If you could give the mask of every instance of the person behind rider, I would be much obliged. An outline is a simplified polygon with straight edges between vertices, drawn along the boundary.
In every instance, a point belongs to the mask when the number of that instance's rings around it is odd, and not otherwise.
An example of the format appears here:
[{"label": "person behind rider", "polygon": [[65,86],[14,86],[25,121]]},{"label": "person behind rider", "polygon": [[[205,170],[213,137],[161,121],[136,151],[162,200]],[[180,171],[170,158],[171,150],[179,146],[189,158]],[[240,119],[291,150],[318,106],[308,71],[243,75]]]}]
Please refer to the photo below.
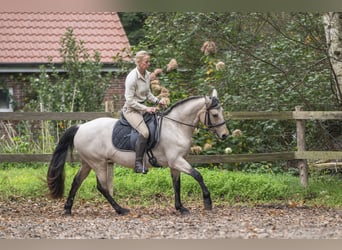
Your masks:
[{"label": "person behind rider", "polygon": [[[146,174],[148,172],[147,168],[144,168],[143,161],[143,157],[146,149],[149,132],[148,128],[143,119],[143,114],[147,112],[152,113],[156,112],[157,108],[156,105],[166,106],[165,100],[160,100],[152,94],[150,86],[150,72],[147,70],[150,65],[150,55],[145,51],[138,51],[135,56],[135,62],[136,66],[127,76],[125,82],[125,102],[123,108],[123,116],[133,128],[137,130],[139,134],[135,146],[136,155],[134,172]],[[146,106],[146,101],[152,102],[155,106]]]}]

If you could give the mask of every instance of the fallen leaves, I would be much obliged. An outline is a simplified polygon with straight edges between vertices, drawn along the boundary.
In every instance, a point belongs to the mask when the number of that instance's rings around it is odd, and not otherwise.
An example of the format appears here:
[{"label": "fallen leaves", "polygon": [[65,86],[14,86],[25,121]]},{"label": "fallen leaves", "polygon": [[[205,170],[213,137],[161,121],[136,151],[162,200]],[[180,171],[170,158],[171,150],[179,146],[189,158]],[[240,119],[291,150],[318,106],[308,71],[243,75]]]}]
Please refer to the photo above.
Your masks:
[{"label": "fallen leaves", "polygon": [[159,238],[182,239],[212,239],[237,238],[342,238],[342,210],[309,207],[297,202],[291,202],[281,205],[257,205],[253,207],[241,206],[227,206],[223,205],[215,206],[211,212],[203,209],[202,204],[191,204],[187,206],[190,211],[189,215],[183,216],[171,206],[167,207],[157,205],[152,207],[129,207],[130,213],[125,216],[118,215],[108,203],[103,201],[85,202],[81,200],[75,201],[72,216],[63,216],[64,200],[51,200],[43,198],[34,200],[22,200],[0,201],[0,238],[17,238],[80,239],[98,238],[115,239],[144,239]]},{"label": "fallen leaves", "polygon": [[291,201],[288,201],[288,204],[290,208],[301,207],[303,207],[305,205],[305,201],[304,200],[298,201],[300,202],[293,201],[289,200]]}]

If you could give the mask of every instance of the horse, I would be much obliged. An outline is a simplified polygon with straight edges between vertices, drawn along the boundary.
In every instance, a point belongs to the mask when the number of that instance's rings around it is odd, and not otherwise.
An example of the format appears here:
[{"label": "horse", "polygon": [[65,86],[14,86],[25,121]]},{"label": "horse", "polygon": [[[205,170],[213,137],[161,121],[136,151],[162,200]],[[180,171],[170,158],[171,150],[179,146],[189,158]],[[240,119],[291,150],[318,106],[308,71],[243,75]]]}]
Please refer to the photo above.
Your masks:
[{"label": "horse", "polygon": [[[74,198],[79,188],[92,169],[96,173],[97,190],[103,195],[113,208],[117,214],[122,215],[129,213],[129,209],[120,206],[113,198],[113,176],[108,175],[109,162],[130,168],[134,168],[135,160],[135,151],[125,151],[115,148],[112,142],[112,133],[115,125],[120,119],[105,117],[100,117],[81,124],[74,125],[68,128],[61,137],[53,153],[47,172],[47,183],[51,198],[58,199],[62,198],[64,194],[64,168],[68,152],[75,148],[79,155],[81,164],[80,168],[74,178],[64,208],[65,215],[71,215]],[[171,175],[175,197],[175,209],[182,214],[187,214],[191,211],[182,205],[180,193],[181,187],[180,174],[183,173],[190,175],[197,181],[201,188],[203,196],[204,210],[212,210],[212,202],[209,190],[205,184],[202,175],[185,160],[186,155],[189,153],[192,142],[193,133],[200,123],[204,125],[206,129],[215,133],[218,138],[223,140],[227,138],[229,133],[223,115],[223,109],[217,97],[217,91],[214,89],[211,96],[192,96],[179,101],[174,104],[162,112],[162,121],[159,141],[152,150],[154,155],[162,166],[170,168]],[[152,167],[148,162],[146,167]]]}]

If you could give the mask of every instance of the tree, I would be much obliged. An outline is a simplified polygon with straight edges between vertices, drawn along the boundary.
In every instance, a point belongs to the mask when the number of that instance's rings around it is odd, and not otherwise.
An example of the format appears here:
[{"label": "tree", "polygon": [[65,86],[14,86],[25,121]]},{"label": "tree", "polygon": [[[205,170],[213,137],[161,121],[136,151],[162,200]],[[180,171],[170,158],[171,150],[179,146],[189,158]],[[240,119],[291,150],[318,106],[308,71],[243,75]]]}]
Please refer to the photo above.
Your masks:
[{"label": "tree", "polygon": [[144,24],[145,19],[147,18],[148,14],[143,12],[118,12],[121,22],[126,32],[128,38],[131,45],[135,46],[136,45],[142,40],[145,35]]},{"label": "tree", "polygon": [[[331,70],[326,52],[326,43],[321,13],[222,13],[165,12],[167,13],[151,13],[145,21],[146,37],[139,45],[152,52],[156,67],[163,65],[172,58],[176,58],[181,70],[176,74],[164,75],[160,83],[167,85],[174,97],[170,101],[174,101],[187,95],[206,94],[212,88],[216,88],[219,92],[225,111],[245,111],[249,110],[262,111],[292,111],[298,105],[302,105],[304,110],[328,110],[340,109],[336,100],[336,88],[331,88],[332,84]],[[251,152],[273,152],[277,150],[294,150],[295,144],[293,137],[293,123],[284,121],[259,121],[255,122],[243,121],[229,121],[229,127],[239,128],[246,133],[246,142],[242,148]],[[324,124],[317,123],[307,129],[308,137],[308,148],[321,148],[324,141],[329,138],[329,133]],[[204,43],[210,41],[215,42],[216,52],[211,54],[205,54],[201,49]],[[226,66],[221,70],[215,69],[220,61]]]},{"label": "tree", "polygon": [[341,93],[342,87],[342,13],[332,12],[328,12],[323,14],[323,21],[324,27],[327,46],[327,54],[328,54],[332,70],[333,77],[335,85],[337,98],[340,104],[342,105],[342,91]]},{"label": "tree", "polygon": [[[176,58],[181,68],[187,69],[186,80],[192,93],[199,89],[204,92],[209,88],[216,87],[222,93],[226,93],[224,99],[229,110],[244,110],[248,109],[263,110],[293,110],[295,105],[303,104],[309,109],[313,109],[316,102],[324,102],[334,106],[334,95],[331,91],[330,84],[330,71],[326,59],[324,34],[320,14],[307,13],[181,13],[151,13],[145,22],[146,38],[141,45],[151,50],[156,58],[159,64],[163,65],[172,58]],[[217,48],[217,53],[208,56],[203,54],[200,49],[205,41],[214,41]],[[215,64],[220,61],[224,62],[227,66],[224,71],[215,72]]]},{"label": "tree", "polygon": [[63,59],[62,68],[65,73],[59,73],[54,64],[51,64],[52,73],[47,73],[45,65],[41,67],[41,72],[38,78],[35,77],[31,78],[31,91],[37,94],[37,98],[30,103],[34,109],[41,111],[69,112],[84,111],[99,111],[104,109],[102,104],[104,95],[109,83],[110,76],[102,74],[101,69],[102,65],[100,61],[101,55],[96,51],[92,57],[85,48],[83,41],[77,40],[73,33],[73,29],[68,29],[64,36],[62,37],[61,42],[60,54]]}]

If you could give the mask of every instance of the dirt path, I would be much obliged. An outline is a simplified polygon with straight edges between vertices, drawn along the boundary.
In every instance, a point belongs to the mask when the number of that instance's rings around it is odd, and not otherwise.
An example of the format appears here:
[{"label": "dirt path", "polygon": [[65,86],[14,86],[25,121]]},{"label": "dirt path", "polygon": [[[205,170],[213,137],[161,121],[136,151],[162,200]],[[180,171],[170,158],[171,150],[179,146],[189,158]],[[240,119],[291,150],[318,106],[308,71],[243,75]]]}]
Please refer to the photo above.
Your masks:
[{"label": "dirt path", "polygon": [[156,207],[152,208],[131,208],[130,214],[126,216],[118,216],[107,203],[75,203],[73,216],[63,216],[63,202],[44,200],[38,201],[12,202],[0,202],[0,238],[11,239],[30,239],[34,238],[53,239],[97,239],[101,238],[110,239],[212,239],[251,238],[296,239],[342,239],[342,210],[319,208],[313,208],[299,207],[291,208],[287,206],[269,206],[247,207],[215,206],[211,212],[203,211],[201,204],[191,207],[191,214],[183,217],[172,208],[174,207],[160,209]]}]

